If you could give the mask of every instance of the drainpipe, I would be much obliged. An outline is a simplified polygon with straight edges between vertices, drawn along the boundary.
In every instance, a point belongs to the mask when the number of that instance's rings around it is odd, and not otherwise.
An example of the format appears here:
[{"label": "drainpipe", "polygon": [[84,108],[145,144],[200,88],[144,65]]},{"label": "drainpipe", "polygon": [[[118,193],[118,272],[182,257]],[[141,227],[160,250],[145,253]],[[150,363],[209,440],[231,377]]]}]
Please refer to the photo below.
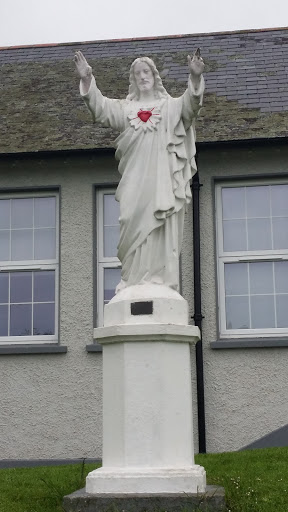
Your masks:
[{"label": "drainpipe", "polygon": [[[199,203],[200,187],[202,186],[199,182],[199,175],[197,171],[193,178],[191,188],[192,188],[193,214],[193,248],[194,270],[194,313],[193,318],[196,326],[199,328],[202,335],[202,321],[203,319],[201,307],[201,289],[200,256],[200,212]],[[206,439],[205,416],[204,383],[203,358],[202,337],[196,344],[196,366],[197,388],[198,425],[199,453],[206,453]]]}]

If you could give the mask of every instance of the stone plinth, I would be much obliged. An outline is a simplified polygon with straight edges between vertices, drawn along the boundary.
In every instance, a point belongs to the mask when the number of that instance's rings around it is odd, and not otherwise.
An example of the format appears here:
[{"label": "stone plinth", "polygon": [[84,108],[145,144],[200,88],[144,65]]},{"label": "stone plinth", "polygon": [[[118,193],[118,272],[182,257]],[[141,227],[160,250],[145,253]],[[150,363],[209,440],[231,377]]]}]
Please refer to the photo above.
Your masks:
[{"label": "stone plinth", "polygon": [[63,508],[65,512],[123,512],[121,511],[130,512],[190,512],[194,511],[213,512],[224,512],[225,508],[225,502],[224,489],[221,487],[207,486],[205,494],[157,494],[120,494],[109,495],[89,494],[83,489],[65,497],[63,501]]},{"label": "stone plinth", "polygon": [[86,492],[94,494],[115,493],[133,494],[190,493],[205,492],[206,486],[205,472],[202,467],[194,464],[190,351],[190,343],[196,343],[199,338],[199,328],[188,325],[188,310],[186,301],[176,292],[166,287],[157,285],[143,286],[139,285],[122,291],[105,308],[105,327],[95,329],[95,337],[103,346],[103,467],[90,473],[86,480]]}]

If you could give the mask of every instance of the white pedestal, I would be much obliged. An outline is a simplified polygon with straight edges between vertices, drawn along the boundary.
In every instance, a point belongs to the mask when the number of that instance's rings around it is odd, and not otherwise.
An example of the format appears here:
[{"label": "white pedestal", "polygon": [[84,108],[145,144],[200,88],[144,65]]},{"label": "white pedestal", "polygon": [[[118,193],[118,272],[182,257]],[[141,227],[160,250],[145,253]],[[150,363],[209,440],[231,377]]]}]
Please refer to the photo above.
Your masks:
[{"label": "white pedestal", "polygon": [[[105,319],[109,325],[95,330],[95,337],[103,346],[103,467],[90,473],[86,480],[86,492],[93,493],[190,493],[205,492],[206,483],[205,472],[202,467],[194,464],[192,417],[192,400],[190,354],[189,343],[195,343],[199,338],[199,328],[182,324],[168,323],[170,319],[180,318],[187,321],[187,303],[178,293],[175,297],[169,296],[170,290],[156,285],[158,295],[163,295],[155,298],[155,290],[149,293],[144,286],[133,287],[141,290],[130,290],[131,298],[121,297],[106,306]],[[153,302],[153,313],[131,315],[131,303],[149,301]],[[182,302],[183,306],[182,316],[177,313]],[[118,324],[112,326],[113,316],[117,318]]]}]

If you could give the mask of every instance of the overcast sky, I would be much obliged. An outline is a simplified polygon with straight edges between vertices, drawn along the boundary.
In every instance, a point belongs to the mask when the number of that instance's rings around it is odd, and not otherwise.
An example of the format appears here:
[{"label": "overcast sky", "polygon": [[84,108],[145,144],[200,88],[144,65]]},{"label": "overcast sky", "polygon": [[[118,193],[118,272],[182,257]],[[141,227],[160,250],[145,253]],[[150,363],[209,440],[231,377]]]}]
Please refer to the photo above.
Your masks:
[{"label": "overcast sky", "polygon": [[207,32],[280,27],[288,26],[288,0],[202,0],[198,2],[193,0],[79,0],[0,0],[0,46],[11,46],[32,44],[89,41],[105,39],[184,34]]}]

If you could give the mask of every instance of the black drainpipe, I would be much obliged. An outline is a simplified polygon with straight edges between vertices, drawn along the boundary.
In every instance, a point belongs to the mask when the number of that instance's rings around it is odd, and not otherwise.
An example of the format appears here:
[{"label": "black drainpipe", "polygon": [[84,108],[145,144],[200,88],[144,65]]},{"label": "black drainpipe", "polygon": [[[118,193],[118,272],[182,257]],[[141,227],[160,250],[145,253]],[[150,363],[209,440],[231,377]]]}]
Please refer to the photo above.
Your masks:
[{"label": "black drainpipe", "polygon": [[[201,307],[201,289],[200,256],[200,209],[199,205],[200,187],[202,186],[199,182],[199,175],[197,171],[193,178],[191,187],[192,189],[193,213],[193,247],[194,269],[194,313],[193,317],[195,325],[200,329],[202,335],[202,321],[203,319]],[[199,453],[206,453],[206,439],[205,416],[204,383],[203,359],[202,338],[196,343],[196,365],[197,387],[198,424]]]}]

